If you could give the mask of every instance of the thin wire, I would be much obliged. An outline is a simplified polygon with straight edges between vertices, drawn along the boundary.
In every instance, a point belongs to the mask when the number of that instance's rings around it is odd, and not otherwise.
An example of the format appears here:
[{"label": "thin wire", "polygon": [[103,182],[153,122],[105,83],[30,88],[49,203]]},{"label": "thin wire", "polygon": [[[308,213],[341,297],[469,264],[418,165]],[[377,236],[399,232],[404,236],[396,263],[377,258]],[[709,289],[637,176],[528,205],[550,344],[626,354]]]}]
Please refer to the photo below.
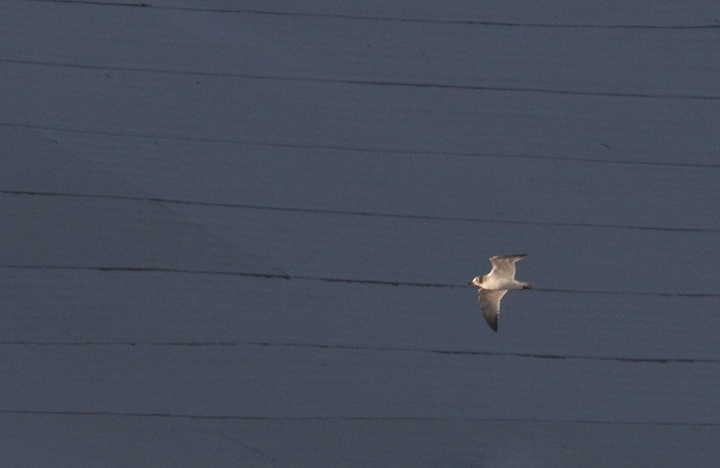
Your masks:
[{"label": "thin wire", "polygon": [[458,350],[380,346],[369,346],[334,344],[258,341],[239,342],[235,341],[179,341],[157,342],[125,341],[48,341],[16,340],[14,341],[0,341],[0,346],[74,347],[186,347],[190,348],[237,347],[249,346],[303,348],[327,350],[336,350],[405,353],[418,353],[451,356],[502,357],[542,360],[566,360],[607,361],[636,364],[720,364],[720,359],[704,358],[654,358],[611,356],[569,355],[517,352]]},{"label": "thin wire", "polygon": [[184,71],[139,67],[123,67],[65,63],[46,61],[37,61],[10,59],[0,59],[0,62],[24,65],[33,65],[95,70],[166,74],[200,77],[212,77],[293,82],[308,82],[347,85],[404,87],[460,90],[490,92],[540,93],[563,95],[603,97],[666,99],[695,100],[720,100],[720,95],[705,95],[644,93],[632,93],[564,90],[545,88],[492,86],[471,85],[373,80],[361,80],[309,77],[297,77],[211,72]]},{"label": "thin wire", "polygon": [[454,222],[467,222],[487,224],[499,224],[545,226],[636,230],[651,231],[695,233],[719,233],[720,229],[706,228],[684,228],[612,224],[588,223],[526,221],[483,218],[455,217],[427,215],[400,214],[338,210],[284,207],[231,203],[191,201],[157,197],[143,197],[123,195],[85,194],[61,192],[53,192],[18,190],[8,190],[0,189],[0,194],[13,195],[99,199],[150,202],[209,207],[302,213],[310,214],[391,218]]},{"label": "thin wire", "polygon": [[460,422],[535,423],[581,424],[596,425],[656,426],[720,427],[720,423],[712,422],[641,421],[624,421],[581,419],[509,418],[446,417],[420,416],[283,416],[217,415],[162,412],[124,412],[102,411],[63,411],[41,410],[0,409],[0,414],[33,415],[66,416],[87,416],[171,418],[198,420],[233,420],[256,421],[318,421],[381,422],[386,421],[409,422],[455,421]]},{"label": "thin wire", "polygon": [[672,167],[708,169],[720,169],[720,164],[621,160],[593,158],[579,158],[556,156],[513,154],[501,154],[461,152],[369,148],[335,145],[279,143],[232,139],[199,137],[177,136],[130,132],[115,132],[96,130],[87,130],[41,125],[0,122],[0,126],[8,127],[55,131],[80,134],[127,138],[137,138],[158,140],[185,141],[203,143],[218,143],[280,148],[305,149],[360,152],[373,154],[396,155],[425,156],[460,157],[510,159],[522,159],[548,161],[589,163],[619,165],[630,165]]},{"label": "thin wire", "polygon": [[[110,266],[31,265],[7,264],[0,265],[0,269],[31,270],[53,270],[148,273],[186,274],[249,277],[267,279],[298,280],[337,283],[373,285],[401,287],[444,288],[467,288],[468,284],[448,283],[433,283],[368,279],[358,279],[331,277],[327,277],[251,272],[212,270],[203,270],[172,268],[152,267]],[[549,293],[574,294],[629,295],[633,296],[676,297],[712,298],[720,297],[720,293],[686,293],[606,290],[586,290],[534,287],[533,291]]]},{"label": "thin wire", "polygon": [[586,24],[538,23],[506,22],[474,20],[415,19],[411,18],[338,14],[296,12],[284,12],[263,10],[215,8],[179,7],[173,6],[153,5],[149,3],[143,3],[123,2],[111,3],[94,0],[25,0],[39,2],[79,4],[98,6],[113,7],[149,8],[155,9],[224,14],[248,14],[295,17],[309,17],[366,21],[400,22],[409,23],[456,25],[479,26],[546,28],[605,29],[675,30],[718,29],[720,25],[716,24],[681,25],[658,25]]}]

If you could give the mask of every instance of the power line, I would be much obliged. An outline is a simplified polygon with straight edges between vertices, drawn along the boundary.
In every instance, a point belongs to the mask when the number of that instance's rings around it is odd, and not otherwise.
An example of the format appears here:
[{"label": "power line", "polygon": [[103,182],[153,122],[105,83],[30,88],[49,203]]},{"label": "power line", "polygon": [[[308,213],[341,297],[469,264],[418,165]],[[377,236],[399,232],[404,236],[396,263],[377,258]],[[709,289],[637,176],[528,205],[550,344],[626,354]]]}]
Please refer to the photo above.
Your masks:
[{"label": "power line", "polygon": [[521,159],[566,162],[593,163],[600,164],[654,166],[705,169],[720,169],[720,164],[706,163],[698,163],[619,160],[615,159],[585,158],[538,155],[459,152],[357,147],[351,146],[267,142],[247,140],[203,137],[173,136],[149,133],[129,132],[116,132],[97,130],[86,130],[44,125],[24,124],[0,122],[0,126],[38,130],[58,131],[68,133],[127,138],[135,138],[206,143],[217,143],[280,148],[346,151],[375,154],[421,156],[464,157],[507,159]]},{"label": "power line", "polygon": [[116,417],[155,418],[202,420],[233,420],[256,421],[335,421],[358,422],[392,421],[403,422],[430,422],[437,421],[519,423],[550,423],[600,425],[651,426],[711,427],[720,427],[720,423],[708,422],[648,421],[575,419],[515,418],[448,417],[435,416],[281,416],[237,415],[219,415],[161,412],[78,411],[42,410],[0,409],[0,414],[56,416],[93,416]]},{"label": "power line", "polygon": [[248,346],[302,348],[329,350],[432,354],[450,356],[505,357],[542,360],[564,360],[607,361],[640,364],[720,364],[720,359],[704,358],[678,358],[666,357],[658,358],[615,356],[569,355],[542,353],[440,349],[385,346],[374,346],[292,342],[252,341],[241,342],[237,341],[177,341],[155,342],[131,341],[51,341],[12,340],[8,341],[0,341],[0,346],[74,347],[176,347],[187,348],[239,347]]},{"label": "power line", "polygon": [[307,17],[364,21],[374,21],[430,24],[478,26],[544,28],[599,29],[629,29],[652,30],[682,30],[715,29],[720,28],[719,24],[675,25],[639,25],[605,24],[541,23],[533,23],[473,20],[431,19],[409,18],[381,16],[296,12],[286,12],[263,10],[224,8],[214,8],[180,7],[128,2],[111,3],[92,0],[26,0],[40,2],[77,4],[110,7],[148,8],[166,10],[228,14],[246,14],[297,17]]},{"label": "power line", "polygon": [[[112,272],[185,274],[248,277],[267,279],[314,281],[334,283],[358,284],[403,287],[444,288],[467,288],[468,284],[448,283],[434,283],[369,279],[360,279],[296,275],[252,272],[189,269],[154,267],[113,266],[47,265],[17,265],[7,264],[0,265],[0,269],[31,270],[56,270]],[[533,291],[549,293],[572,294],[628,295],[635,296],[712,298],[720,297],[719,293],[681,293],[659,292],[603,290],[586,290],[534,287]]]},{"label": "power line", "polygon": [[82,198],[150,202],[172,204],[241,209],[328,215],[373,217],[455,222],[469,222],[473,223],[568,227],[618,229],[670,232],[699,233],[719,233],[720,229],[706,228],[683,228],[595,223],[586,223],[535,221],[508,220],[485,218],[455,217],[447,216],[400,214],[308,208],[280,207],[276,206],[213,202],[190,201],[157,197],[141,197],[124,195],[85,194],[61,192],[27,191],[0,189],[0,194],[52,197]]},{"label": "power line", "polygon": [[0,62],[22,65],[31,65],[94,70],[148,73],[179,75],[199,77],[216,77],[252,80],[262,80],[288,82],[303,82],[347,85],[403,87],[460,90],[469,91],[531,93],[600,97],[640,98],[663,99],[696,100],[720,100],[720,95],[640,93],[565,90],[546,88],[468,85],[440,83],[376,80],[359,80],[332,78],[279,76],[213,72],[181,71],[155,68],[106,66],[55,62],[47,61],[37,61],[10,59],[0,59]]}]

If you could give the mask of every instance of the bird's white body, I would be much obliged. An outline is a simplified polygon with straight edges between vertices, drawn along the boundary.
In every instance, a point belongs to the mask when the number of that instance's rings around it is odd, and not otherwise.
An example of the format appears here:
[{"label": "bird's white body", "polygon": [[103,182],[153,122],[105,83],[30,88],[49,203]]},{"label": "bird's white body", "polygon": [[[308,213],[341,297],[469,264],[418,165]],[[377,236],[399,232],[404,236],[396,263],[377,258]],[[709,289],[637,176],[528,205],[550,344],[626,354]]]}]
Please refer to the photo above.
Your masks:
[{"label": "bird's white body", "polygon": [[528,255],[522,255],[494,256],[489,259],[493,266],[491,272],[486,275],[477,277],[472,280],[470,284],[479,287],[478,294],[479,303],[487,322],[494,331],[497,331],[500,303],[502,298],[508,290],[532,289],[534,283],[521,282],[514,279],[516,270],[515,263]]},{"label": "bird's white body", "polygon": [[473,281],[473,284],[485,290],[513,290],[526,289],[528,284],[529,283],[519,282],[513,278],[509,278],[492,273],[482,277],[480,282]]}]

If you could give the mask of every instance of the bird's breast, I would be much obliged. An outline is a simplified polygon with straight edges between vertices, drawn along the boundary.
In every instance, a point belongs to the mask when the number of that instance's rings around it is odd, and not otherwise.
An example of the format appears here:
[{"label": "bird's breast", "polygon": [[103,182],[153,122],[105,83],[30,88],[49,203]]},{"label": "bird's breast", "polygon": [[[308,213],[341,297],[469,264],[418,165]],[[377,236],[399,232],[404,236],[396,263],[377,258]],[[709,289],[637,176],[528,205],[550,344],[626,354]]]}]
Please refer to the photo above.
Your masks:
[{"label": "bird's breast", "polygon": [[495,276],[490,277],[486,276],[482,284],[482,289],[493,290],[504,290],[521,289],[521,285],[516,281],[508,278],[504,278]]}]

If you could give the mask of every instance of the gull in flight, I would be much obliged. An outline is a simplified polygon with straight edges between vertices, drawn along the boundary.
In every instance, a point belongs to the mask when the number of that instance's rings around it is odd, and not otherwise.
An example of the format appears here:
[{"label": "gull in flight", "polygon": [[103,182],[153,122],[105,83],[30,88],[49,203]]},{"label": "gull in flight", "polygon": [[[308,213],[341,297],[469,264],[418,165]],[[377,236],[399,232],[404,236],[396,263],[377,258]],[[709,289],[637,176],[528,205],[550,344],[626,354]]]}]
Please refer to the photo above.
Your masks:
[{"label": "gull in flight", "polygon": [[483,276],[475,277],[469,284],[479,287],[478,296],[480,307],[489,326],[496,332],[498,328],[498,319],[501,299],[506,294],[508,290],[533,289],[533,283],[523,282],[515,280],[515,274],[516,270],[515,263],[528,255],[522,254],[520,255],[493,256],[489,259],[492,264],[492,269],[490,273]]}]

